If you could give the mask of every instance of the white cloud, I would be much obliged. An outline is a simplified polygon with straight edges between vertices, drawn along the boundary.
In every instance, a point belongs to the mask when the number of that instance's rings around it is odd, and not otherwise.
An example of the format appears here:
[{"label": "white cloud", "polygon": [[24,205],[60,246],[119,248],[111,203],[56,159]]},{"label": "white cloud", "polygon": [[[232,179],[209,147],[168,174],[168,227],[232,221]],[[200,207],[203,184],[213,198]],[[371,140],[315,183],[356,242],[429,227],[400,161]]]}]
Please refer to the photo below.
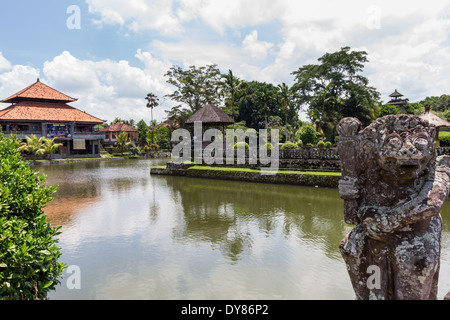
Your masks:
[{"label": "white cloud", "polygon": [[[20,65],[13,65],[0,53],[0,100],[5,99],[28,86],[35,82],[39,76],[39,70],[30,66]],[[7,106],[0,105],[0,110]]]},{"label": "white cloud", "polygon": [[[150,114],[146,106],[145,97],[150,91],[161,97],[168,92],[160,72],[167,67],[166,63],[157,60],[147,52],[143,52],[139,49],[136,54],[136,58],[144,64],[144,68],[134,67],[127,61],[115,61],[108,59],[99,61],[83,60],[78,59],[66,51],[52,60],[44,63],[43,73],[46,81],[54,88],[80,100],[72,105],[104,120],[112,121],[116,117],[124,119],[129,119],[150,121]],[[166,117],[163,108],[155,108],[154,113],[155,120],[161,121]]]},{"label": "white cloud", "polygon": [[253,30],[250,34],[245,37],[242,43],[244,52],[248,53],[252,58],[261,59],[265,59],[267,55],[269,49],[273,47],[273,44],[265,41],[259,41],[258,38],[258,32],[257,30]]},{"label": "white cloud", "polygon": [[0,71],[10,70],[12,66],[10,62],[3,56],[2,52],[0,52]]},{"label": "white cloud", "polygon": [[100,26],[105,24],[110,25],[117,25],[125,26],[129,29],[136,32],[149,29],[158,31],[164,34],[173,34],[182,31],[183,29],[177,18],[174,16],[172,8],[173,5],[171,0],[163,1],[129,0],[125,2],[121,0],[86,0],[89,6],[89,13],[98,14],[102,17],[93,21]]},{"label": "white cloud", "polygon": [[199,18],[206,24],[215,30],[220,33],[224,33],[227,28],[234,28],[262,24],[277,19],[284,9],[284,1],[262,0],[230,0],[226,1],[220,0],[180,0],[181,7],[178,9],[177,14],[181,21],[188,21]]}]

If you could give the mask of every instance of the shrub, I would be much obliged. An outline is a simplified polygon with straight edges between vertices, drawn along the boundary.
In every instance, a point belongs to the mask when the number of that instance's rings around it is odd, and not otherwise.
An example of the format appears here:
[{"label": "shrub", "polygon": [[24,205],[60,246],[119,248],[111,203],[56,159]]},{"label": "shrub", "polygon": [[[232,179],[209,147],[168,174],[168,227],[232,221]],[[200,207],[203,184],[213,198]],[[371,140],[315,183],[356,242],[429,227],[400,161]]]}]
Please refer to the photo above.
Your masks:
[{"label": "shrub", "polygon": [[325,148],[325,144],[324,141],[320,140],[322,141],[320,141],[317,143],[317,147],[321,149]]},{"label": "shrub", "polygon": [[262,145],[261,144],[261,148],[266,148],[268,150],[272,150],[272,145],[270,142]]},{"label": "shrub", "polygon": [[249,144],[245,142],[241,141],[234,144],[234,149],[241,148],[243,147],[248,150],[249,148]]},{"label": "shrub", "polygon": [[303,146],[303,142],[300,138],[297,142],[297,144],[300,148],[301,147]]},{"label": "shrub", "polygon": [[44,185],[45,175],[38,176],[30,167],[27,161],[22,159],[11,138],[5,139],[0,133],[0,285],[0,298],[7,300],[24,300],[45,299],[48,293],[60,283],[58,279],[61,275],[64,268],[64,264],[57,262],[61,255],[60,250],[55,244],[59,241],[53,238],[58,235],[59,228],[52,228],[46,220],[46,216],[42,209],[52,199],[52,195],[58,188]]},{"label": "shrub", "polygon": [[320,133],[316,131],[314,127],[311,125],[304,125],[297,131],[296,136],[299,139],[301,139],[303,143],[307,143],[314,144],[320,139],[321,135]]},{"label": "shrub", "polygon": [[440,146],[443,147],[450,147],[450,132],[442,131],[440,133],[439,131],[439,136]]},{"label": "shrub", "polygon": [[290,142],[285,142],[287,143],[284,143],[281,147],[282,150],[291,149],[298,149],[298,145],[294,143]]},{"label": "shrub", "polygon": [[331,148],[332,147],[332,143],[330,141],[326,141],[328,142],[325,142],[325,148]]}]

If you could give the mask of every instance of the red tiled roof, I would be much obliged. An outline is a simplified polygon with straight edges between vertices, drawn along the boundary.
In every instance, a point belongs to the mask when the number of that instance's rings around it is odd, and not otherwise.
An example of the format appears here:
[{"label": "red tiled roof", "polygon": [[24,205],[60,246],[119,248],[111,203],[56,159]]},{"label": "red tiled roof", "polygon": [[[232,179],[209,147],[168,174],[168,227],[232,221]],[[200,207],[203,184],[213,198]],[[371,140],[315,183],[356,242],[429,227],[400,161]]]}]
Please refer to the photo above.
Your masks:
[{"label": "red tiled roof", "polygon": [[0,120],[13,120],[44,121],[78,122],[102,124],[105,121],[88,114],[66,104],[60,103],[50,103],[38,102],[25,101],[12,105],[0,111]]},{"label": "red tiled roof", "polygon": [[26,100],[37,100],[35,99],[44,100],[52,100],[56,102],[74,102],[78,100],[68,96],[42,83],[38,79],[35,83],[20,91],[6,99],[0,102],[11,103]]},{"label": "red tiled roof", "polygon": [[101,132],[138,132],[140,131],[130,125],[119,122],[117,122],[103,129],[99,130]]}]

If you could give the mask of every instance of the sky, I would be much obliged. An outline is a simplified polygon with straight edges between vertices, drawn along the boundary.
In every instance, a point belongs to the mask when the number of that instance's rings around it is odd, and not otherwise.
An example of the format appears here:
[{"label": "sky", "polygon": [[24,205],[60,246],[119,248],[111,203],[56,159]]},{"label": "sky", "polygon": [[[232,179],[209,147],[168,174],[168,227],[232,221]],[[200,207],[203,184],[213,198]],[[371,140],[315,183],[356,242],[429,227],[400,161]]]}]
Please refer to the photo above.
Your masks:
[{"label": "sky", "polygon": [[[159,122],[166,119],[166,112],[176,103],[162,97],[174,91],[174,87],[167,82],[166,72],[174,65],[187,69],[193,65],[197,67],[216,64],[223,74],[231,70],[241,80],[293,85],[294,80],[292,73],[305,64],[318,63],[317,59],[326,53],[338,51],[343,47],[366,51],[369,62],[365,64],[363,75],[369,79],[369,84],[379,91],[384,102],[389,100],[389,95],[396,89],[413,103],[428,97],[450,93],[450,2],[438,0],[429,1],[325,0],[306,1],[292,0],[110,0],[18,0],[1,2],[0,33],[0,101],[35,82],[38,78],[44,83],[78,100],[72,106],[109,122],[117,118],[150,121],[150,109],[146,108],[145,97],[150,91],[160,97],[160,105],[153,110],[154,119]],[[303,112],[301,118],[306,119]]]}]

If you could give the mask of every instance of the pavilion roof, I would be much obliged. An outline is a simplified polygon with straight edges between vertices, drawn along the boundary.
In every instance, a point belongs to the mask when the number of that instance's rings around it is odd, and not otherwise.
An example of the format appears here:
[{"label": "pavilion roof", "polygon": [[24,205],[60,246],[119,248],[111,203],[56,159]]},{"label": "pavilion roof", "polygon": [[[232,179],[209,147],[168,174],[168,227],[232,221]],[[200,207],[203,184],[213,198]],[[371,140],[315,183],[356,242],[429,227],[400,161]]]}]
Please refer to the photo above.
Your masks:
[{"label": "pavilion roof", "polygon": [[397,91],[397,89],[395,89],[395,90],[391,95],[390,93],[389,97],[401,97],[404,95],[400,93]]},{"label": "pavilion roof", "polygon": [[202,122],[202,124],[211,125],[222,125],[233,124],[234,120],[228,115],[216,106],[211,104],[207,104],[202,108],[195,112],[190,118],[186,120],[185,124],[194,124],[194,122]]},{"label": "pavilion roof", "polygon": [[419,117],[424,120],[428,121],[428,122],[436,127],[450,127],[450,122],[446,121],[447,120],[442,119],[436,115],[432,112],[431,113],[431,108],[428,104],[425,108],[425,112],[420,115]]},{"label": "pavilion roof", "polygon": [[31,101],[36,101],[59,102],[64,103],[77,101],[77,99],[68,96],[44,84],[38,79],[35,83],[25,88],[4,100],[0,101],[6,103],[14,103],[26,100]]},{"label": "pavilion roof", "polygon": [[0,111],[0,120],[39,121],[77,122],[100,124],[106,122],[93,116],[68,105],[63,103],[51,103],[31,101],[23,101],[16,104],[14,104]]}]

